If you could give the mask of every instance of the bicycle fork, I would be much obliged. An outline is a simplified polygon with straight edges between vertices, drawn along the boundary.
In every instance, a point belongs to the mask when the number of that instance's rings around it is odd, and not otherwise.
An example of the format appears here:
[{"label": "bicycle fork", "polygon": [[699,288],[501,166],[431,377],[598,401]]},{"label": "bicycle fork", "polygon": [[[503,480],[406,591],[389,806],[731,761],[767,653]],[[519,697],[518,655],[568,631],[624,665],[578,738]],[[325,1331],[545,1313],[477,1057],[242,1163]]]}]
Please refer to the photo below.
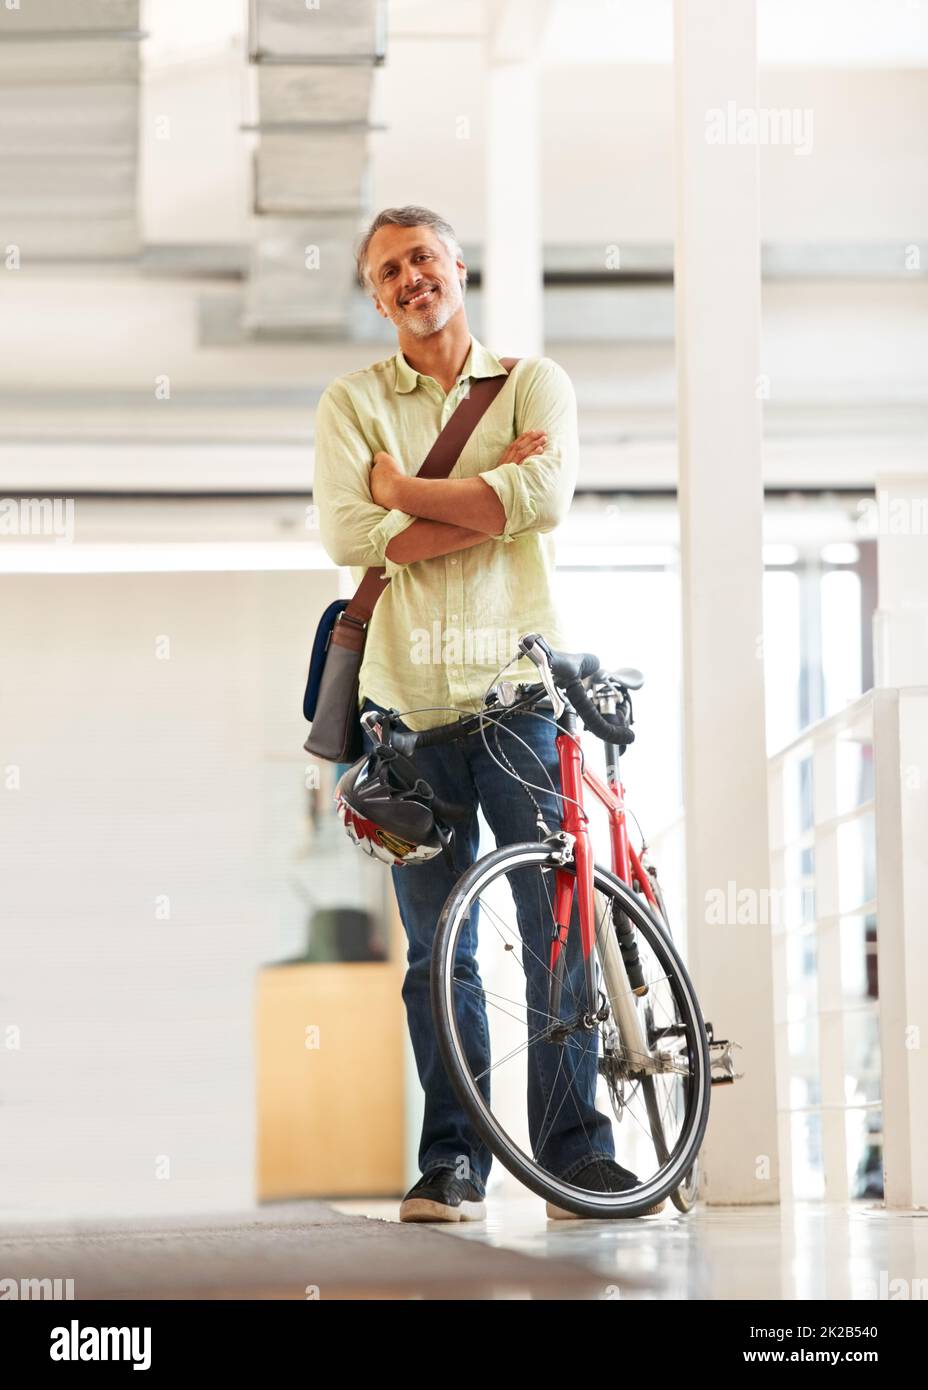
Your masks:
[{"label": "bicycle fork", "polygon": [[[609,1006],[619,1030],[628,1061],[634,1071],[663,1071],[667,1068],[649,1049],[617,937],[611,922],[597,942],[609,1004],[605,1009],[596,1008],[593,972],[593,952],[586,947],[595,939],[595,920],[592,885],[592,864],[585,876],[582,867],[582,836],[563,852],[576,856],[576,874],[560,869],[556,871],[554,902],[555,920],[551,942],[549,986],[549,1017],[559,1021],[566,960],[566,945],[575,889],[579,891],[578,905],[582,940],[584,947],[584,970],[588,1008],[580,1020],[584,1027],[592,1028],[608,1018]],[[552,1028],[553,1040],[569,1031],[569,1024]],[[584,882],[589,890],[589,894],[583,892]]]}]

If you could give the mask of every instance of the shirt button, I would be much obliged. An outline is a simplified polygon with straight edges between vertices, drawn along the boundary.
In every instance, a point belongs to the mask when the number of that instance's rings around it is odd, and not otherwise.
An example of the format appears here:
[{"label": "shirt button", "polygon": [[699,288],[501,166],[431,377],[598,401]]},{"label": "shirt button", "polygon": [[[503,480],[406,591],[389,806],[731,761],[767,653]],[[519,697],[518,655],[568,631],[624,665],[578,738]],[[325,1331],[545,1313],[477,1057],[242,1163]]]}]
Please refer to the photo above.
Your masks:
[{"label": "shirt button", "polygon": [[452,565],[456,565],[457,563],[457,558],[453,556],[450,560],[450,564]]}]

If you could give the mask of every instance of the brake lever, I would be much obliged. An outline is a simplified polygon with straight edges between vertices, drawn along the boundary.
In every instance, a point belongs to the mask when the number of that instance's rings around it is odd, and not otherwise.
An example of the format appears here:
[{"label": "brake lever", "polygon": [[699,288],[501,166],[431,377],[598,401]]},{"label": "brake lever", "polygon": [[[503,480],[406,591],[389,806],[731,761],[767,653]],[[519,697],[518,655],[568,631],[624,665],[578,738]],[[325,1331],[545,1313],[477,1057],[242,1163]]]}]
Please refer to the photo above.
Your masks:
[{"label": "brake lever", "polygon": [[548,660],[547,652],[543,650],[541,655],[538,650],[543,642],[536,636],[530,634],[520,639],[518,644],[519,648],[538,668],[542,683],[551,699],[553,704],[555,718],[559,718],[566,707],[566,703],[561,696],[554,683]]},{"label": "brake lever", "polygon": [[382,742],[382,733],[379,721],[380,717],[379,712],[374,710],[370,710],[360,716],[360,723],[362,727],[370,736],[374,742]]},{"label": "brake lever", "polygon": [[396,711],[391,709],[388,713],[377,710],[370,710],[361,715],[359,721],[363,729],[367,731],[374,743],[381,744],[388,740],[393,727],[393,720],[396,715]]}]

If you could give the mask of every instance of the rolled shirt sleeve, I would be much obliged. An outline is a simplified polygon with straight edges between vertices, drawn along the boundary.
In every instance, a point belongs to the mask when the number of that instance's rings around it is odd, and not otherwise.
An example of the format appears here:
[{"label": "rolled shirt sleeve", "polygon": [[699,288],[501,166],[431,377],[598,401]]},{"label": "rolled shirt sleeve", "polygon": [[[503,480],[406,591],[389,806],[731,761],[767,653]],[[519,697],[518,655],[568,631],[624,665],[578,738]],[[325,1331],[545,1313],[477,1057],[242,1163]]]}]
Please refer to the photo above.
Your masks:
[{"label": "rolled shirt sleeve", "polygon": [[388,510],[372,501],[369,481],[373,452],[363,434],[349,400],[339,392],[336,385],[328,387],[319,399],[315,415],[315,452],[313,499],[318,509],[320,531],[323,547],[335,564],[353,567],[384,566],[388,579],[405,567],[386,556],[386,548],[392,538],[413,523],[416,517],[396,509]]},{"label": "rolled shirt sleeve", "polygon": [[515,421],[516,436],[528,430],[544,430],[547,437],[544,452],[530,456],[524,463],[507,463],[481,473],[481,478],[497,493],[506,515],[504,531],[494,539],[510,542],[522,533],[553,531],[564,519],[569,509],[576,483],[579,457],[578,419],[575,392],[568,373],[550,358],[542,358],[528,389],[517,405]]},{"label": "rolled shirt sleeve", "polygon": [[395,573],[406,567],[404,563],[396,562],[386,555],[386,548],[392,538],[406,529],[416,518],[397,509],[386,511],[380,509],[383,514],[381,519],[373,528],[369,534],[368,540],[374,551],[379,557],[374,563],[385,566],[386,578],[392,578]]}]

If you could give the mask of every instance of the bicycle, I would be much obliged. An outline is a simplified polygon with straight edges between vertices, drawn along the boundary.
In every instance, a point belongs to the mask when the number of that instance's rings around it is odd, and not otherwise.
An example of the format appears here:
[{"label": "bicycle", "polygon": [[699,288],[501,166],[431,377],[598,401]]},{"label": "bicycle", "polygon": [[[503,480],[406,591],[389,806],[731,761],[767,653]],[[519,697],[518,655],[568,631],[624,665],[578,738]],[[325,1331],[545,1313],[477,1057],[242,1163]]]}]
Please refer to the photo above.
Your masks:
[{"label": "bicycle", "polygon": [[[407,754],[508,723],[513,715],[551,709],[557,729],[560,825],[551,831],[537,804],[540,840],[503,846],[475,861],[451,890],[437,924],[432,960],[431,995],[436,1033],[445,1069],[477,1133],[507,1170],[538,1196],[576,1215],[615,1218],[640,1216],[669,1196],[680,1212],[690,1211],[698,1196],[698,1155],[708,1120],[711,1085],[735,1080],[730,1041],[714,1039],[671,933],[663,896],[645,844],[637,852],[628,835],[619,754],[633,739],[631,694],[645,679],[633,667],[605,672],[594,655],[554,652],[539,634],[526,634],[517,646],[539,668],[539,683],[500,682],[487,692],[483,711],[425,731],[394,728],[398,712],[370,712],[361,719],[371,735]],[[544,1166],[544,1145],[569,1095],[580,1117],[579,1097],[596,1105],[596,1148],[590,1139],[590,1157],[621,1155],[649,1172],[635,1187],[620,1192],[592,1190]],[[555,1048],[562,1095],[557,1115],[549,1115],[557,1086],[551,1086],[545,1114],[527,1126],[524,1103],[531,1048]],[[465,1054],[457,1022],[458,1012],[475,1003],[484,1010],[489,1066],[474,1065]],[[611,868],[594,863],[583,802],[585,787],[604,805],[609,815]],[[484,953],[501,942],[499,957],[455,974],[462,933],[470,933],[473,909],[494,928],[478,945]],[[585,762],[577,731],[577,717],[605,746],[607,780],[603,782]],[[525,959],[534,960],[533,977],[545,980],[544,998],[531,989]],[[510,985],[513,965],[525,974],[524,988]],[[542,922],[542,937],[532,941],[529,922]],[[515,930],[507,925],[505,911],[515,912]],[[461,809],[441,807],[453,822]],[[629,1117],[639,1125],[616,1133]]]}]

